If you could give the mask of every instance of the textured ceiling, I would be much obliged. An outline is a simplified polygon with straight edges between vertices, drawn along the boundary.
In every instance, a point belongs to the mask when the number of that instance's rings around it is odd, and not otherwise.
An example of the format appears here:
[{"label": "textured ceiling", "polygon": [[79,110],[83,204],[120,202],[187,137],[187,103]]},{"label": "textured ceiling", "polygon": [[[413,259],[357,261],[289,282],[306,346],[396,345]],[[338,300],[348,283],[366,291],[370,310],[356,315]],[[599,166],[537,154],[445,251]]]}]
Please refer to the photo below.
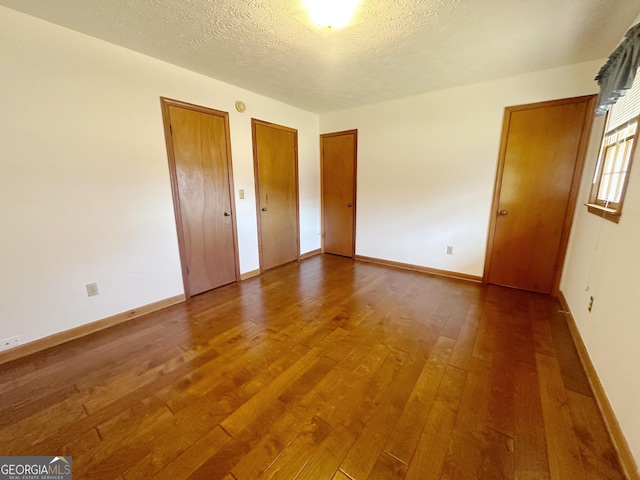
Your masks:
[{"label": "textured ceiling", "polygon": [[0,4],[299,107],[320,113],[429,91],[605,57],[611,52],[640,11],[639,0],[446,0],[362,0],[356,25],[328,34],[319,32],[300,21],[302,0],[0,0]]}]

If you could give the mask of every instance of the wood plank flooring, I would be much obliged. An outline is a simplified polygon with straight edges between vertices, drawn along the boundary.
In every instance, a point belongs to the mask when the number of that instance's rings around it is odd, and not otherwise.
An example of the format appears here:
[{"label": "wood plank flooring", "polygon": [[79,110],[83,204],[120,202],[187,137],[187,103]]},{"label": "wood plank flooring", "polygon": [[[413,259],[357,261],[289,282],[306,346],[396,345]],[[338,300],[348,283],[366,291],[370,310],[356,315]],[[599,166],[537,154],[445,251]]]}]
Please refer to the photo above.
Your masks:
[{"label": "wood plank flooring", "polygon": [[194,297],[186,302],[0,367],[0,455],[73,455],[74,479],[314,479],[582,480],[624,478],[556,300],[549,297],[323,255],[268,271],[261,276]]}]

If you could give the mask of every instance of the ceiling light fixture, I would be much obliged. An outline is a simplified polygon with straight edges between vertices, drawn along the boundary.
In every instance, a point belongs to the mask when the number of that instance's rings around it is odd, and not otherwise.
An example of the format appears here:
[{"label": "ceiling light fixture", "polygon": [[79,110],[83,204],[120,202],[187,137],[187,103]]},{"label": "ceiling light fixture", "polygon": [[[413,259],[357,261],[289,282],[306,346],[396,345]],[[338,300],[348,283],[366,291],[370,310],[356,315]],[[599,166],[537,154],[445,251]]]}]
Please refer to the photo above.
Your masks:
[{"label": "ceiling light fixture", "polygon": [[313,23],[323,28],[336,29],[340,29],[349,25],[353,18],[358,7],[359,0],[304,0],[303,4],[304,8],[308,11],[310,19]]}]

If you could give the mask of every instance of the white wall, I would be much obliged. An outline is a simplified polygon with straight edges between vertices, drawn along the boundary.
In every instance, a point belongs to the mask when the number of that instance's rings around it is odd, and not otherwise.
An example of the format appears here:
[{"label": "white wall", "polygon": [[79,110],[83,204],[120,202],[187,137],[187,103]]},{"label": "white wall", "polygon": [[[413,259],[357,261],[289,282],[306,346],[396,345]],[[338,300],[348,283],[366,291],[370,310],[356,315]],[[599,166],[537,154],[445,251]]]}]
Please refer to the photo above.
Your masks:
[{"label": "white wall", "polygon": [[[640,380],[639,370],[640,355],[640,148],[636,151],[620,222],[616,224],[589,213],[583,203],[588,201],[590,189],[602,135],[604,117],[597,117],[593,130],[571,236],[561,286],[593,363],[637,463],[640,463]],[[591,295],[594,299],[591,313],[587,308]],[[632,25],[640,21],[639,16]]]},{"label": "white wall", "polygon": [[[596,93],[594,77],[603,62],[595,61],[391,101],[322,115],[320,119],[321,133],[358,128],[358,164],[356,253],[361,255],[478,276],[483,274],[488,229],[504,109],[509,106]],[[447,244],[454,247],[453,255],[446,255]]]},{"label": "white wall", "polygon": [[[0,130],[2,134],[0,166],[0,340],[17,335],[26,342],[183,293],[159,96],[164,96],[229,112],[233,159],[241,272],[259,269],[250,117],[298,128],[302,254],[320,247],[318,116],[284,104],[31,17],[0,7]],[[100,296],[88,298],[84,288],[88,282],[99,282]],[[234,101],[243,100],[248,108],[242,115],[234,110]],[[246,199],[238,199],[238,189],[245,189]]]}]

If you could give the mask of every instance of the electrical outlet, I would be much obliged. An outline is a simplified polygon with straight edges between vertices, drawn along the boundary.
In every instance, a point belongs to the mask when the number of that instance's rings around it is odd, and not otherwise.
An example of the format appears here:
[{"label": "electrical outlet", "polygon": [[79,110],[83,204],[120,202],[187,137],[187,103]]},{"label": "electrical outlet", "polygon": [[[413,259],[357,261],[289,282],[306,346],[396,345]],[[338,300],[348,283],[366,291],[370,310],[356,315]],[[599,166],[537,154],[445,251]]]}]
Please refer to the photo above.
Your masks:
[{"label": "electrical outlet", "polygon": [[589,300],[588,307],[588,311],[591,312],[592,310],[594,299],[593,295],[592,297],[591,295]]},{"label": "electrical outlet", "polygon": [[447,246],[447,247],[446,251],[447,255],[453,255],[453,246]]},{"label": "electrical outlet", "polygon": [[20,341],[18,336],[14,336],[6,339],[0,340],[0,351],[6,350],[14,347],[20,344]]},{"label": "electrical outlet", "polygon": [[86,285],[87,294],[89,297],[98,295],[99,293],[98,287],[97,283],[91,283]]}]

